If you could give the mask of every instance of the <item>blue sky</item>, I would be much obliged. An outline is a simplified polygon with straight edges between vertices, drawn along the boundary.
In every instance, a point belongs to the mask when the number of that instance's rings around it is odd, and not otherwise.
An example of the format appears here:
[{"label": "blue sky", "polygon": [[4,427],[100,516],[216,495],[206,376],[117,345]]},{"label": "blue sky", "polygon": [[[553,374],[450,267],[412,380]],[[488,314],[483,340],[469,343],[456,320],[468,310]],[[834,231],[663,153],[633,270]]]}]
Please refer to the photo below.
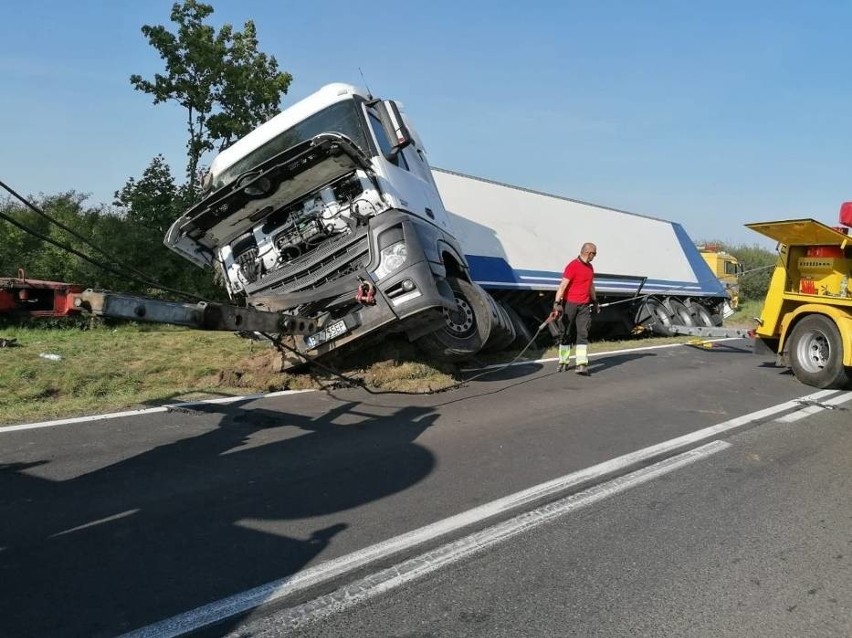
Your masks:
[{"label": "blue sky", "polygon": [[[295,2],[213,0],[213,23],[256,21],[261,48],[295,77],[283,107],[334,80],[362,84],[359,66],[374,94],[402,100],[422,136],[432,165],[682,223],[693,239],[767,245],[742,223],[809,216],[834,225],[841,201],[852,198],[852,2],[728,1],[705,2],[612,0],[509,3],[432,0],[418,3]],[[3,125],[0,178],[22,194],[53,193],[74,189],[106,204],[130,176],[138,177],[156,154],[163,153],[177,176],[184,174],[186,137],[183,111],[175,105],[153,105],[148,95],[132,90],[128,77],[135,72],[149,79],[164,66],[139,30],[143,24],[169,24],[170,0],[37,0],[20,4],[0,22],[0,121]]]}]

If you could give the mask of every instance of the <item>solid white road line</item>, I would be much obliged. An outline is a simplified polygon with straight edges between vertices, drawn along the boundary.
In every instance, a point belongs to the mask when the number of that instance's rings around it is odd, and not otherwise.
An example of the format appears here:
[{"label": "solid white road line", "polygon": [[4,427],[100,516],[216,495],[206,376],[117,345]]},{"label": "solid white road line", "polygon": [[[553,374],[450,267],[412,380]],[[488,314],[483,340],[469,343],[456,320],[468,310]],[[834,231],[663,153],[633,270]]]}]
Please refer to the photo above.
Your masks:
[{"label": "solid white road line", "polygon": [[0,434],[16,431],[36,429],[72,424],[119,418],[164,412],[175,409],[190,408],[200,405],[213,404],[227,404],[241,401],[275,397],[316,391],[314,390],[286,390],[267,393],[260,393],[248,395],[221,397],[222,398],[172,404],[150,408],[103,414],[26,424],[7,426],[0,426]]},{"label": "solid white road line", "polygon": [[[663,344],[603,352],[596,353],[594,352],[587,353],[589,358],[605,358],[609,356],[618,355],[627,353],[638,352],[689,346],[689,343],[673,343],[669,344]],[[526,365],[537,363],[547,363],[559,361],[558,357],[552,357],[535,360],[525,360],[508,363],[492,364],[477,368],[473,368],[461,369],[461,372],[471,372],[482,371],[497,368]],[[727,341],[738,340],[742,340],[744,337],[732,337],[707,340],[713,343]],[[576,359],[572,354],[571,359]]]},{"label": "solid white road line", "polygon": [[792,423],[808,416],[828,410],[835,409],[842,404],[852,400],[852,392],[844,392],[838,396],[832,397],[816,404],[811,404],[796,412],[791,413],[778,418],[774,421],[781,423]]},{"label": "solid white road line", "polygon": [[264,603],[274,601],[335,578],[376,561],[432,541],[444,535],[556,495],[573,487],[628,468],[633,465],[709,439],[743,426],[768,419],[774,415],[803,407],[798,401],[819,401],[837,391],[823,390],[812,394],[723,422],[604,462],[497,500],[347,555],[304,570],[298,573],[209,604],[143,628],[129,635],[161,638],[169,636],[179,636],[252,609]]},{"label": "solid white road line", "polygon": [[663,461],[520,515],[411,559],[358,580],[335,591],[257,622],[246,634],[259,637],[270,631],[276,637],[283,630],[290,630],[332,615],[479,553],[493,546],[582,508],[593,504],[664,475],[730,447],[730,443],[715,441]]}]

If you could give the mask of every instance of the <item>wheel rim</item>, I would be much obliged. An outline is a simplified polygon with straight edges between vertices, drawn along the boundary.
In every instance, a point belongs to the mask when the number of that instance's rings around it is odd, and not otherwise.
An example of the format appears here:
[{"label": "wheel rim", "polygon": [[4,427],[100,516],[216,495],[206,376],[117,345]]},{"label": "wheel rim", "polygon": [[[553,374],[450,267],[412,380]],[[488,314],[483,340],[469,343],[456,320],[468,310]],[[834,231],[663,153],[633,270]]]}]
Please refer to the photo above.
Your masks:
[{"label": "wheel rim", "polygon": [[457,310],[452,310],[444,309],[444,315],[447,330],[455,336],[462,338],[467,336],[472,333],[475,327],[475,321],[473,309],[465,298],[456,296]]},{"label": "wheel rim", "polygon": [[800,340],[797,346],[797,358],[802,366],[807,372],[814,373],[821,371],[831,360],[831,347],[827,335],[821,332],[814,331],[809,333]]},{"label": "wheel rim", "polygon": [[672,319],[666,311],[661,304],[656,304],[653,310],[654,314],[659,322],[665,327],[671,327],[672,323]]}]

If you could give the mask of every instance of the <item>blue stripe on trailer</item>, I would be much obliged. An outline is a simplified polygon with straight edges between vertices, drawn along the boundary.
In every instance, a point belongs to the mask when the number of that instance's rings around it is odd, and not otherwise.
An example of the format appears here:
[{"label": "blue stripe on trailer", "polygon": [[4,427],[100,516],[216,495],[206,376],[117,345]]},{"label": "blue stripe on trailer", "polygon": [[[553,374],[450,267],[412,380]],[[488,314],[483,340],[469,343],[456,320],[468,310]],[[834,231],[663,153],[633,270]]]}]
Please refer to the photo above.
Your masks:
[{"label": "blue stripe on trailer", "polygon": [[[563,273],[555,271],[512,269],[505,259],[497,257],[466,255],[470,267],[471,279],[486,289],[528,290],[557,289]],[[684,248],[694,272],[710,275],[708,279],[691,282],[675,280],[648,279],[640,290],[642,294],[654,293],[665,294],[677,293],[704,296],[716,296],[724,294],[724,288],[713,275],[706,263],[691,242]],[[605,274],[595,274],[595,285],[598,292],[630,295],[636,293],[642,277],[609,276]],[[688,238],[676,223],[679,239]],[[699,261],[693,261],[696,255]]]}]

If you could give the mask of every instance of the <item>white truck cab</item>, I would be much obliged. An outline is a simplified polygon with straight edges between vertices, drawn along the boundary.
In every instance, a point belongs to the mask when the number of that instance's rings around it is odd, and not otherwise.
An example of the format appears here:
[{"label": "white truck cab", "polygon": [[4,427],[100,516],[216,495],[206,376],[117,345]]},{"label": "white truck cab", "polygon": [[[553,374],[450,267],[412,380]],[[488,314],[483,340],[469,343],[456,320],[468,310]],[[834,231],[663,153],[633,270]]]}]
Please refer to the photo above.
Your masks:
[{"label": "white truck cab", "polygon": [[448,218],[419,138],[397,102],[377,99],[353,85],[329,84],[268,121],[215,157],[205,181],[203,199],[173,224],[165,238],[166,245],[194,263],[221,269],[230,298],[245,297],[249,305],[313,316],[323,330],[297,344],[301,352],[323,352],[381,327],[406,332],[413,338],[442,326],[439,313],[456,309],[455,295],[446,275],[466,277],[467,267],[462,251],[448,231]]}]

